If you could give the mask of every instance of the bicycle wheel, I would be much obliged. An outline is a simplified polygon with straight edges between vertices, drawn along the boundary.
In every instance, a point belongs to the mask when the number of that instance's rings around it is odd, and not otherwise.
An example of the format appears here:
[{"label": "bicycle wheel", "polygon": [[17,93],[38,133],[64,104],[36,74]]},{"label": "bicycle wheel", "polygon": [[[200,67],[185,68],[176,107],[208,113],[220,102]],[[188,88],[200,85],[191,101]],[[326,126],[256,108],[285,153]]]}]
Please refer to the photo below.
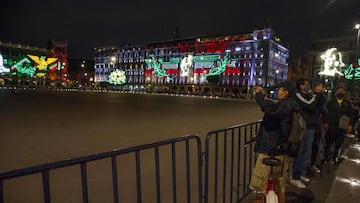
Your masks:
[{"label": "bicycle wheel", "polygon": [[266,203],[278,203],[278,197],[276,193],[272,190],[270,190],[266,195]]}]

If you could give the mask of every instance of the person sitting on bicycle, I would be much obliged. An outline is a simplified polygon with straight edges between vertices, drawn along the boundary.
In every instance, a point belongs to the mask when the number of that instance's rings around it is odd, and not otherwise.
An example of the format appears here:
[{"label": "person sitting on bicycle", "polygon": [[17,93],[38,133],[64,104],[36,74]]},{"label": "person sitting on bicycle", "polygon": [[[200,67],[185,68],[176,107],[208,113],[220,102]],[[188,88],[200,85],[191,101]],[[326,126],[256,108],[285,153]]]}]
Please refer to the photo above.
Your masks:
[{"label": "person sitting on bicycle", "polygon": [[266,97],[262,87],[255,87],[256,94],[255,99],[257,103],[261,108],[264,113],[262,124],[256,138],[256,141],[254,150],[257,154],[258,152],[255,166],[252,175],[249,187],[252,190],[261,191],[265,192],[267,179],[270,173],[270,167],[263,164],[262,161],[264,158],[273,157],[281,160],[282,164],[279,166],[273,166],[273,173],[278,179],[280,189],[279,202],[285,202],[285,178],[287,174],[289,163],[289,157],[280,146],[287,139],[290,134],[291,129],[292,113],[294,111],[300,111],[300,107],[294,99],[294,96],[296,91],[294,86],[291,82],[287,81],[277,85],[277,90],[278,100],[274,100]]}]

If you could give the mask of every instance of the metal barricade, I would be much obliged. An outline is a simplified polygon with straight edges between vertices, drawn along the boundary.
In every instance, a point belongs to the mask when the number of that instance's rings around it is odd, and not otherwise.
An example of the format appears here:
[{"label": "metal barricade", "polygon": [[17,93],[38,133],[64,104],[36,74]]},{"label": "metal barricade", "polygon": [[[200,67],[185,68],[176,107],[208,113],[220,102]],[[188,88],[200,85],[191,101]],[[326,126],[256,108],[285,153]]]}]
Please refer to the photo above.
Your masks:
[{"label": "metal barricade", "polygon": [[255,163],[255,156],[253,151],[254,139],[259,128],[261,121],[251,123],[247,123],[231,127],[209,132],[206,137],[205,150],[205,174],[204,179],[205,183],[204,188],[204,195],[205,203],[211,202],[215,203],[218,202],[229,203],[241,201],[249,192],[248,186],[250,181],[251,174]]},{"label": "metal barricade", "polygon": [[[79,184],[82,188],[77,191],[83,194],[76,200],[72,199],[71,202],[89,202],[89,196],[92,195],[92,202],[135,202],[202,202],[202,179],[201,156],[201,145],[200,138],[194,135],[190,135],[172,139],[166,140],[150,144],[143,145],[92,155],[27,168],[0,173],[0,203],[5,202],[6,198],[4,191],[6,187],[5,183],[28,176],[35,176],[31,178],[32,185],[39,181],[42,186],[40,193],[41,200],[28,200],[25,202],[43,202],[50,203],[54,196],[65,198],[57,201],[68,202],[71,200],[66,200],[67,196],[64,191]],[[67,168],[75,169],[69,173],[80,172],[79,177],[69,178],[65,175],[55,177],[61,173],[57,171]],[[107,179],[106,166],[109,171],[111,171],[108,183],[98,183],[95,179],[100,176],[100,179]],[[60,188],[56,183],[62,179],[66,181],[65,186],[59,191],[55,190]],[[95,197],[90,191],[90,186],[94,186],[91,191],[97,193],[101,193],[100,197]],[[89,176],[91,171],[96,176]],[[130,167],[131,163],[134,167]]]},{"label": "metal barricade", "polygon": [[[211,203],[224,202],[240,202],[249,192],[248,187],[255,160],[253,149],[256,133],[260,126],[261,121],[256,121],[209,132],[206,137],[205,144],[205,152],[201,152],[201,140],[195,134],[148,144],[87,156],[0,173],[0,203],[4,203],[6,198],[4,192],[6,182],[29,176],[36,175],[30,181],[39,181],[42,188],[42,198],[35,201],[50,203],[54,196],[58,198],[56,183],[60,179],[66,179],[64,175],[56,180],[56,171],[66,168],[73,168],[70,174],[80,172],[79,176],[70,177],[71,182],[78,179],[78,182],[66,187],[70,188],[77,184],[82,186],[76,192],[83,194],[77,199],[67,199],[73,202],[89,202],[89,197],[94,191],[103,189],[108,193],[102,193],[98,199],[93,195],[91,199],[94,202],[136,202],[199,202]],[[92,181],[93,185],[98,184],[105,188],[92,187],[93,189],[89,192],[89,181],[91,169],[95,176],[101,175],[105,177],[107,164],[111,175],[109,183],[100,183]],[[61,202],[67,202],[66,197],[62,194]],[[202,168],[202,160],[205,156],[205,168]],[[102,160],[107,160],[107,162],[95,165]],[[62,187],[60,193],[67,189]]]}]

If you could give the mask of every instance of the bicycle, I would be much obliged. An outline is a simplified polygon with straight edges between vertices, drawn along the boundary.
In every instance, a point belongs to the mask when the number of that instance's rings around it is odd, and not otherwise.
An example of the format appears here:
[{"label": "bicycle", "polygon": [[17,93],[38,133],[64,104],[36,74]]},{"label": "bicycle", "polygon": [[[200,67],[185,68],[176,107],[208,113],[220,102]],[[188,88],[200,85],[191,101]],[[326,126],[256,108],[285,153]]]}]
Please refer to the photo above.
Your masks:
[{"label": "bicycle", "polygon": [[264,195],[264,203],[278,203],[279,201],[279,196],[278,196],[280,191],[279,188],[279,183],[277,177],[273,172],[273,167],[275,166],[279,166],[282,164],[280,159],[274,158],[270,157],[272,158],[264,158],[262,161],[263,164],[267,166],[270,166],[270,173],[267,180],[266,185],[266,189]]}]

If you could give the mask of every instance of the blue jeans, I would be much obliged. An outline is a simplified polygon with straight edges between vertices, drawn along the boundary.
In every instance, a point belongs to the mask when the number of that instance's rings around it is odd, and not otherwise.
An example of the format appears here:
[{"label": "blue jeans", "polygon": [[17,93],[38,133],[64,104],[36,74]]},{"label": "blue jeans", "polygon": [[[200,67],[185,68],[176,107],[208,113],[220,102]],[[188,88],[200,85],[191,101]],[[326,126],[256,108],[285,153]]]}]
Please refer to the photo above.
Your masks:
[{"label": "blue jeans", "polygon": [[294,158],[293,165],[292,178],[296,180],[300,180],[300,176],[302,175],[304,168],[305,161],[310,157],[312,149],[312,145],[314,140],[314,136],[316,132],[316,129],[308,129],[307,131],[306,129],[305,135],[303,140],[303,144],[302,151],[299,155],[298,157]]}]

